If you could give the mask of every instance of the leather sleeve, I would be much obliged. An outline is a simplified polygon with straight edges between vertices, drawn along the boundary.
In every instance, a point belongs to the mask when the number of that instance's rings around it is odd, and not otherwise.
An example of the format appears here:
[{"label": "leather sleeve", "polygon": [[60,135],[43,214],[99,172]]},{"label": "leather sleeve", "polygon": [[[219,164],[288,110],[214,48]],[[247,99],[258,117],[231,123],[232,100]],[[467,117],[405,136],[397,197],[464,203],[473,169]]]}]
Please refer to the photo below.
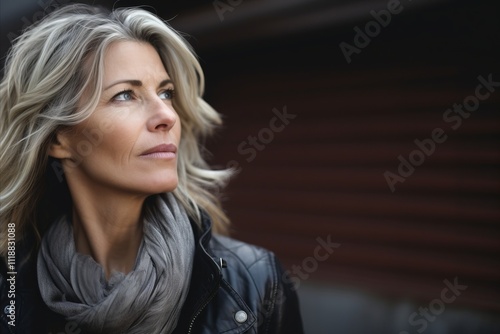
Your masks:
[{"label": "leather sleeve", "polygon": [[291,281],[287,279],[280,263],[274,255],[271,255],[274,263],[276,278],[276,285],[271,293],[274,295],[272,299],[274,304],[268,305],[270,313],[263,325],[263,330],[259,330],[259,333],[274,334],[303,334],[303,326],[299,306],[299,302],[295,288]]}]

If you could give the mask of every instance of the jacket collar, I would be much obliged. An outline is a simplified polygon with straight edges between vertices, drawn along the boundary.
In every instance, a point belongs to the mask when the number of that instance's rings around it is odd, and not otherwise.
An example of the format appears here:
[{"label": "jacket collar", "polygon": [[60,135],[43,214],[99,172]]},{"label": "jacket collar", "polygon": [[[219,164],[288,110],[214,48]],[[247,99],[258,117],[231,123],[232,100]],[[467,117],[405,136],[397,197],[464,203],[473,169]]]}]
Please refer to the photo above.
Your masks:
[{"label": "jacket collar", "polygon": [[[201,327],[209,327],[211,332],[215,331],[218,326],[222,326],[218,332],[242,333],[256,321],[256,317],[243,300],[223,277],[222,270],[224,261],[220,258],[215,258],[210,246],[210,242],[212,238],[212,224],[210,218],[204,212],[202,216],[202,221],[200,225],[191,220],[196,246],[193,264],[193,268],[189,292],[185,302],[174,334],[181,333],[197,333],[201,332],[205,333]],[[248,321],[244,324],[239,324],[234,321],[232,309],[241,310],[245,310],[249,316]],[[208,304],[215,298],[217,299],[217,309]]]}]

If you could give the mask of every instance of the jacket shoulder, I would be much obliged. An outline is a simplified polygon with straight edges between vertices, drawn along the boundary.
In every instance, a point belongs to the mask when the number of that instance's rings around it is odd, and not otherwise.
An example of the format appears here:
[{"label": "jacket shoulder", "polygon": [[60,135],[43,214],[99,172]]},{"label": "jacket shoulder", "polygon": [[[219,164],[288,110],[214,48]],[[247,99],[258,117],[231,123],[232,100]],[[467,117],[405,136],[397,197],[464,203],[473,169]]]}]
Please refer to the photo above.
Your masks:
[{"label": "jacket shoulder", "polygon": [[302,333],[302,326],[296,293],[285,277],[281,264],[274,253],[264,248],[223,236],[214,235],[210,245],[212,255],[225,261],[227,267],[222,269],[223,280],[231,291],[241,297],[256,318],[253,327],[256,333]]},{"label": "jacket shoulder", "polygon": [[[274,253],[264,248],[237,240],[229,237],[214,234],[210,247],[214,255],[223,259],[227,262],[229,260],[233,265],[242,266],[249,270],[256,269],[265,270],[267,265],[271,265],[271,263],[275,258]],[[273,268],[267,268],[268,270]]]},{"label": "jacket shoulder", "polygon": [[211,250],[217,261],[223,261],[225,268],[222,269],[223,278],[246,300],[259,300],[265,302],[271,298],[279,282],[279,264],[274,254],[269,250],[224,236],[214,236],[211,245]]}]

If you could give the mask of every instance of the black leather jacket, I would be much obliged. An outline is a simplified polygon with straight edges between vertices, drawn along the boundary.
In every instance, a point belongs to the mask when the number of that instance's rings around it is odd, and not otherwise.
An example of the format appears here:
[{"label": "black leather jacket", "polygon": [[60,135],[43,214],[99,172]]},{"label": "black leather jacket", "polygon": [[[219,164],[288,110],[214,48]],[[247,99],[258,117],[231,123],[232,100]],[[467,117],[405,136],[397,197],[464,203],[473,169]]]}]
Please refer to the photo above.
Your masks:
[{"label": "black leather jacket", "polygon": [[[264,333],[297,334],[303,333],[301,320],[296,293],[282,278],[283,272],[275,256],[269,251],[225,237],[212,235],[210,220],[205,218],[201,230],[197,227],[193,227],[196,241],[196,248],[191,282],[188,297],[184,304],[175,334],[188,333],[195,334],[222,333],[226,334],[247,333]],[[16,292],[15,327],[8,326],[7,308],[9,301],[7,294],[9,289],[7,271],[4,261],[0,261],[0,332],[8,334],[12,333],[23,334],[84,334],[77,324],[66,321],[48,309],[41,299],[36,281],[36,256],[30,256],[28,261],[19,265],[16,278]],[[26,255],[26,248],[21,243],[15,251],[19,261]]]}]

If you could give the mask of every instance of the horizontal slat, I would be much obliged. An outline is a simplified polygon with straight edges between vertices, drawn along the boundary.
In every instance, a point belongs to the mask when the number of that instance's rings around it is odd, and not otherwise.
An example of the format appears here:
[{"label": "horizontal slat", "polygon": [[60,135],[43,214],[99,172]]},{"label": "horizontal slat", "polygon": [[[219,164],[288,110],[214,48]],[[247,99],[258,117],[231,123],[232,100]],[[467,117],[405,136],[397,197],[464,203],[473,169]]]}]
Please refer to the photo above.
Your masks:
[{"label": "horizontal slat", "polygon": [[[227,67],[219,68],[216,79],[217,87],[226,92],[231,92],[231,97],[238,97],[255,92],[254,83],[258,81],[259,94],[270,96],[275,93],[285,95],[290,98],[301,97],[305,95],[295,95],[295,93],[306,94],[310,92],[318,92],[330,94],[341,91],[356,91],[361,95],[363,91],[369,91],[375,88],[404,89],[408,90],[416,88],[420,91],[426,91],[433,92],[445,90],[461,91],[464,97],[474,93],[474,88],[480,83],[477,76],[487,77],[493,69],[480,73],[473,71],[465,72],[464,69],[459,70],[455,67],[444,65],[440,67],[429,65],[420,67],[416,64],[404,67],[395,63],[392,67],[356,69],[331,66],[327,69],[316,70],[310,67],[304,69],[299,67],[291,71],[260,71],[251,70],[247,71],[245,67],[238,70],[239,78],[245,78],[234,85],[234,71],[223,72]],[[236,102],[232,99],[226,99],[227,103]],[[383,93],[382,97],[388,97],[387,93]],[[494,95],[489,97],[497,99]],[[252,87],[249,91],[248,87]]]},{"label": "horizontal slat", "polygon": [[[249,188],[258,185],[263,189],[284,189],[330,191],[340,190],[351,191],[367,190],[384,192],[389,190],[383,174],[386,170],[382,168],[356,167],[351,168],[341,167],[324,167],[292,166],[285,168],[281,166],[264,166],[257,164],[250,164],[235,177],[231,184],[232,188],[237,187]],[[424,191],[441,192],[456,196],[463,194],[469,196],[473,193],[477,195],[488,194],[500,195],[500,171],[486,170],[480,167],[476,169],[471,168],[460,171],[452,171],[445,173],[440,169],[427,168],[423,166],[404,182],[404,188],[406,192],[416,191],[420,192]],[[267,179],[263,182],[262,175],[274,175]]]},{"label": "horizontal slat", "polygon": [[490,224],[498,226],[500,222],[500,212],[497,202],[485,203],[483,201],[470,199],[460,201],[456,199],[446,197],[438,198],[431,195],[423,196],[402,196],[395,194],[344,193],[322,192],[277,191],[271,190],[259,191],[257,187],[249,189],[232,189],[229,194],[231,198],[231,208],[254,208],[268,210],[326,215],[341,214],[352,214],[375,217],[410,219],[418,218],[427,219],[441,219],[453,221],[473,221],[483,224]]},{"label": "horizontal slat", "polygon": [[[394,140],[407,140],[412,142],[416,139],[422,140],[426,138],[431,138],[432,131],[437,128],[443,129],[448,138],[446,141],[455,141],[463,137],[470,138],[470,135],[481,136],[475,140],[500,133],[500,120],[490,120],[478,118],[464,120],[461,126],[455,131],[450,127],[456,123],[444,123],[440,114],[428,114],[420,115],[418,119],[409,119],[407,114],[405,118],[395,116],[389,119],[382,119],[368,116],[361,118],[335,118],[325,119],[319,122],[311,116],[302,114],[291,120],[290,125],[282,130],[273,134],[276,140],[289,142],[308,141],[340,140],[345,141],[378,140],[390,138]],[[270,127],[270,120],[276,116],[269,110],[265,117],[253,118],[249,120],[234,120],[227,127],[219,141],[230,143],[245,139],[250,135],[256,136],[261,129]],[[283,122],[279,121],[274,126],[281,127]],[[284,107],[280,106],[276,108],[282,113]],[[242,129],[247,129],[248,133],[242,133]],[[289,108],[286,110],[293,114]]]},{"label": "horizontal slat", "polygon": [[[240,102],[254,99],[251,94],[238,97],[239,101],[220,103],[214,100],[210,103],[227,118],[243,117],[247,118],[259,115],[270,115],[273,108],[281,109],[286,105],[289,113],[298,114],[297,121],[301,116],[308,115],[313,116],[321,112],[324,118],[333,114],[339,117],[350,116],[372,116],[376,114],[381,117],[390,117],[394,115],[407,115],[408,110],[429,110],[436,114],[437,120],[441,119],[445,111],[455,103],[462,103],[464,99],[469,96],[471,92],[414,92],[374,90],[361,94],[357,92],[332,92],[327,94],[323,92],[310,93],[305,96],[285,94],[281,96],[274,94],[268,97],[259,97],[258,103]],[[498,103],[500,98],[493,94],[491,98],[487,100],[475,114],[479,116],[483,109],[489,109],[493,103]]]},{"label": "horizontal slat", "polygon": [[[329,258],[322,262],[334,265],[347,265],[355,267],[368,268],[382,272],[387,271],[405,272],[411,274],[419,273],[438,277],[453,273],[458,276],[474,278],[481,278],[493,284],[500,281],[500,260],[487,259],[483,257],[460,254],[455,255],[429,251],[424,249],[408,249],[397,247],[378,246],[359,244],[341,243]],[[298,259],[302,258],[301,262],[307,257],[313,257],[315,249],[318,245],[314,239],[310,241],[297,239],[281,238],[278,248],[276,245],[276,239],[280,235],[257,235],[249,231],[244,239],[253,240],[257,237],[261,246],[272,249],[280,254],[286,254]],[[331,242],[336,242],[334,237]],[[326,254],[321,251],[321,255]]]},{"label": "horizontal slat", "polygon": [[259,240],[259,235],[275,235],[281,238],[295,238],[302,237],[309,240],[314,240],[319,236],[330,234],[335,241],[342,242],[373,244],[380,244],[388,246],[398,246],[404,248],[423,248],[446,252],[465,252],[482,255],[496,253],[500,253],[500,231],[494,226],[486,226],[480,227],[474,224],[467,223],[459,224],[455,222],[446,224],[441,221],[423,221],[419,220],[402,222],[398,220],[366,218],[356,218],[354,214],[344,217],[337,215],[329,216],[294,214],[288,212],[264,211],[259,211],[247,209],[234,209],[229,212],[235,225],[234,232],[243,237],[253,231],[255,240]]},{"label": "horizontal slat", "polygon": [[[421,150],[413,143],[386,142],[342,143],[306,143],[288,144],[274,141],[266,146],[260,152],[252,145],[247,142],[238,149],[239,143],[220,144],[216,150],[212,150],[213,154],[223,155],[225,157],[239,161],[252,160],[248,150],[254,150],[259,163],[275,162],[283,166],[292,165],[310,165],[313,161],[315,166],[326,164],[344,165],[353,163],[366,165],[383,164],[389,169],[397,168],[399,164],[398,157],[400,155],[407,159],[414,150]],[[496,150],[493,144],[476,146],[445,145],[439,146],[433,154],[425,157],[425,165],[440,163],[450,165],[459,164],[484,166],[485,164],[500,165],[500,150]]]}]

